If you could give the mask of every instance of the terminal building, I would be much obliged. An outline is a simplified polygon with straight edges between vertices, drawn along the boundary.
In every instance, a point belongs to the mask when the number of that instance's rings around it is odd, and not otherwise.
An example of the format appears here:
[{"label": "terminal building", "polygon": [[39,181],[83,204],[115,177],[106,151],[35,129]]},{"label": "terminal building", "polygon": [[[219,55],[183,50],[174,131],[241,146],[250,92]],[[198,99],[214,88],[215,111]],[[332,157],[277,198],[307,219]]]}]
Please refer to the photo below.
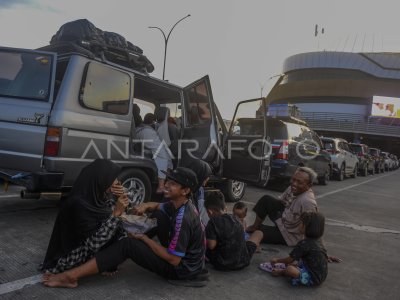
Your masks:
[{"label": "terminal building", "polygon": [[354,53],[325,51],[299,54],[290,57],[285,60],[283,68],[284,77],[280,84],[274,88],[268,96],[267,101],[272,104],[293,104],[300,109],[299,117],[307,122],[309,126],[323,136],[343,137],[350,142],[360,142],[400,156],[400,53]]}]

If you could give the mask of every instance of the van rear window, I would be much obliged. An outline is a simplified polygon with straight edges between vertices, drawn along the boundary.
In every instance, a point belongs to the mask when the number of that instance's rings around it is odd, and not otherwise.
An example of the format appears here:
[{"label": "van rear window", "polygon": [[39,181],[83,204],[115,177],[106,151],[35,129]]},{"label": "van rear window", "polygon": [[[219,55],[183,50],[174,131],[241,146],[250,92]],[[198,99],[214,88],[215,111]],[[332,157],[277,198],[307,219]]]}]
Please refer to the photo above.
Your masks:
[{"label": "van rear window", "polygon": [[52,64],[53,57],[51,56],[34,53],[25,53],[1,50],[0,53],[0,96],[23,98],[34,100],[48,101],[50,92],[50,88]]}]

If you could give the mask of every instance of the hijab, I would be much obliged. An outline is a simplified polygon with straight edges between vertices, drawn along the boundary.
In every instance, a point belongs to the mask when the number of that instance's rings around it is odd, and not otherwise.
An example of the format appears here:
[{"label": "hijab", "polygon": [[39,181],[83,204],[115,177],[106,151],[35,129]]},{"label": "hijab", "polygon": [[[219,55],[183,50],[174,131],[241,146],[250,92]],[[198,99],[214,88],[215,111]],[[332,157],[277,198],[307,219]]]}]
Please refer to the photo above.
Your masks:
[{"label": "hijab", "polygon": [[67,199],[62,203],[57,217],[54,226],[43,265],[43,269],[49,269],[56,266],[58,259],[66,255],[71,251],[79,246],[87,238],[93,235],[101,225],[112,214],[111,207],[107,204],[105,193],[117,177],[121,169],[118,165],[109,160],[103,159],[97,159],[82,169],[75,182],[71,192]]},{"label": "hijab", "polygon": [[197,175],[197,179],[198,181],[196,186],[193,190],[192,197],[193,202],[197,209],[199,209],[199,192],[202,187],[205,180],[212,174],[212,170],[209,164],[206,162],[202,160],[198,159],[188,159],[181,165],[190,169]]},{"label": "hijab", "polygon": [[202,186],[204,182],[212,173],[212,171],[210,165],[206,162],[202,160],[198,159],[193,159],[193,160],[189,162],[189,166],[188,167],[197,175],[198,183],[194,191],[198,191]]}]

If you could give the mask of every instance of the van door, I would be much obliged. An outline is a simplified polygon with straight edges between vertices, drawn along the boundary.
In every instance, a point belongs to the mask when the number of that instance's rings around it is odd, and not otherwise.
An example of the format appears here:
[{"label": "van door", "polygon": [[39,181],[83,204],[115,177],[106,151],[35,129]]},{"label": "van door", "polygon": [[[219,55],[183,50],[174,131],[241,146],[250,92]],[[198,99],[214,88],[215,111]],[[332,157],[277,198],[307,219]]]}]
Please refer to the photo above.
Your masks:
[{"label": "van door", "polygon": [[217,130],[216,109],[214,105],[209,77],[205,76],[184,88],[184,101],[183,124],[183,133],[180,147],[180,153],[181,157],[188,153],[193,157],[202,159],[214,165],[217,165],[218,155],[218,141]]},{"label": "van door", "polygon": [[53,101],[54,85],[56,66],[56,54],[47,52],[8,48],[0,47],[0,169],[20,171],[37,171],[41,169],[48,121]]},{"label": "van door", "polygon": [[224,148],[223,175],[228,178],[238,180],[244,182],[262,185],[266,185],[269,179],[270,167],[270,156],[272,148],[270,142],[266,138],[266,104],[265,98],[243,101],[237,105]]}]

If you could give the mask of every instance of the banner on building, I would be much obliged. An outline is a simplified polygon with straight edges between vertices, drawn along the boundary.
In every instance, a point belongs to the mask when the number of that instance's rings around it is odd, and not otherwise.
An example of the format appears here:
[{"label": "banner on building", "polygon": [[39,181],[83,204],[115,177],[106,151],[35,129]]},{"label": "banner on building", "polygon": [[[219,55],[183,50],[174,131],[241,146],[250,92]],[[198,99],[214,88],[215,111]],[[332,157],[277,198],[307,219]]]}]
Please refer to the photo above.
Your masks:
[{"label": "banner on building", "polygon": [[382,117],[400,118],[400,98],[392,97],[377,96],[373,96],[373,101],[371,111],[371,116]]}]

